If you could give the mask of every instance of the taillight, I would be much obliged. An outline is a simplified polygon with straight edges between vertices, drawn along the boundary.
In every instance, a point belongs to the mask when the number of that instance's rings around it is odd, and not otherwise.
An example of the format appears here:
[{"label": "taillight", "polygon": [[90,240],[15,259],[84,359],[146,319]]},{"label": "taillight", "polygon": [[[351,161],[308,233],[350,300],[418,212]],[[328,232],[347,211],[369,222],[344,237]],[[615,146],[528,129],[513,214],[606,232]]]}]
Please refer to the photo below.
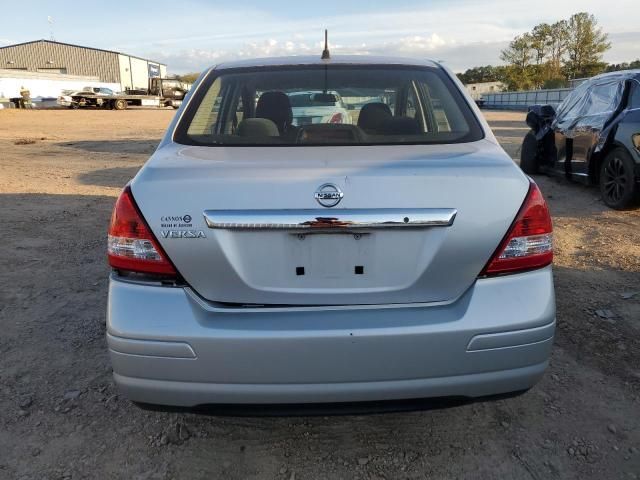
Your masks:
[{"label": "taillight", "polygon": [[329,123],[334,124],[339,124],[343,123],[343,114],[341,113],[335,113],[331,118],[329,122]]},{"label": "taillight", "polygon": [[551,264],[553,259],[552,236],[552,223],[549,211],[545,201],[537,185],[531,181],[527,196],[510,229],[491,259],[482,271],[480,275],[496,275],[540,268]]},{"label": "taillight", "polygon": [[135,203],[130,189],[127,185],[115,203],[108,234],[108,261],[110,266],[116,269],[132,272],[151,274],[159,274],[165,276],[175,276],[177,272],[158,243]]}]

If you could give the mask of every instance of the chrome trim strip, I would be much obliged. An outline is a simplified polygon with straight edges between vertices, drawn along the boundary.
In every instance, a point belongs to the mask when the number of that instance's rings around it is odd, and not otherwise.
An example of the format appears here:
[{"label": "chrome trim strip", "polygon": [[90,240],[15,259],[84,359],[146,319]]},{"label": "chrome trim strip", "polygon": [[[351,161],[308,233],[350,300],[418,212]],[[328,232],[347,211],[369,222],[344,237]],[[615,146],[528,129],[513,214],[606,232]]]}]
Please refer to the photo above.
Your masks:
[{"label": "chrome trim strip", "polygon": [[285,230],[308,231],[324,230],[337,231],[371,229],[412,228],[445,227],[452,225],[458,210],[451,208],[431,208],[421,209],[411,208],[409,209],[362,209],[318,210],[314,209],[294,210],[204,210],[204,218],[209,228],[216,229],[243,230]]}]

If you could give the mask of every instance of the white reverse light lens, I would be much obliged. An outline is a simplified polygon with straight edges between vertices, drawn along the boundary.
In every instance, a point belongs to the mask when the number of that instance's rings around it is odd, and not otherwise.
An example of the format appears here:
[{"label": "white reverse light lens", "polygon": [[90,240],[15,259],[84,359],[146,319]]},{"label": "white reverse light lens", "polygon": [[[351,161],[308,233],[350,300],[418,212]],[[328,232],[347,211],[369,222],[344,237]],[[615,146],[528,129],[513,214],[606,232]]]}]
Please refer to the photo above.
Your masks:
[{"label": "white reverse light lens", "polygon": [[143,260],[162,261],[162,257],[155,248],[150,240],[146,239],[135,239],[108,235],[108,253],[112,255]]},{"label": "white reverse light lens", "polygon": [[552,251],[552,234],[550,233],[544,234],[512,238],[508,243],[499,257],[501,259],[505,259],[546,253]]}]

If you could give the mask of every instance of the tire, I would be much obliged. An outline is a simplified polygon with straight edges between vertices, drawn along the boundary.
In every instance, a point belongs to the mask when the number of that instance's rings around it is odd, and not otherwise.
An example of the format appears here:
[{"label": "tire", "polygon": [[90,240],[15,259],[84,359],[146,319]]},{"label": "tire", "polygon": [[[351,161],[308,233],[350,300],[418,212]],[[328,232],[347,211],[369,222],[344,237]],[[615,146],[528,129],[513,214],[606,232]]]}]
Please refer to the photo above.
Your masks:
[{"label": "tire", "polygon": [[118,99],[113,102],[113,108],[116,110],[124,110],[127,108],[127,104],[126,100],[122,99]]},{"label": "tire", "polygon": [[621,148],[616,148],[607,155],[601,164],[599,182],[601,195],[605,204],[613,209],[622,210],[630,207],[637,201],[639,194],[639,189],[634,174],[634,163],[632,159],[625,149]]},{"label": "tire", "polygon": [[522,143],[520,157],[520,166],[524,173],[529,174],[537,174],[539,171],[538,146],[538,142],[532,131],[529,131],[524,138]]}]

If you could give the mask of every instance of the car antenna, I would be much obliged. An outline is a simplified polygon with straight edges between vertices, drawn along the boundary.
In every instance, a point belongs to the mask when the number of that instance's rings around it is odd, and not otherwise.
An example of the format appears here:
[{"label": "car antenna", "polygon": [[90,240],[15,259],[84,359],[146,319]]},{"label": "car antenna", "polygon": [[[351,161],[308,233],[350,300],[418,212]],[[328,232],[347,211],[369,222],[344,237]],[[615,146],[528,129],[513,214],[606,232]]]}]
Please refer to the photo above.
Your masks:
[{"label": "car antenna", "polygon": [[330,57],[330,53],[328,47],[328,32],[326,28],[325,31],[325,43],[321,58],[323,60],[328,60],[332,57]]},{"label": "car antenna", "polygon": [[[330,60],[330,54],[328,46],[328,31],[329,30],[325,29],[325,45],[321,57],[322,60]],[[326,62],[324,65],[324,85],[323,94],[327,95],[328,87],[328,65]]]}]

